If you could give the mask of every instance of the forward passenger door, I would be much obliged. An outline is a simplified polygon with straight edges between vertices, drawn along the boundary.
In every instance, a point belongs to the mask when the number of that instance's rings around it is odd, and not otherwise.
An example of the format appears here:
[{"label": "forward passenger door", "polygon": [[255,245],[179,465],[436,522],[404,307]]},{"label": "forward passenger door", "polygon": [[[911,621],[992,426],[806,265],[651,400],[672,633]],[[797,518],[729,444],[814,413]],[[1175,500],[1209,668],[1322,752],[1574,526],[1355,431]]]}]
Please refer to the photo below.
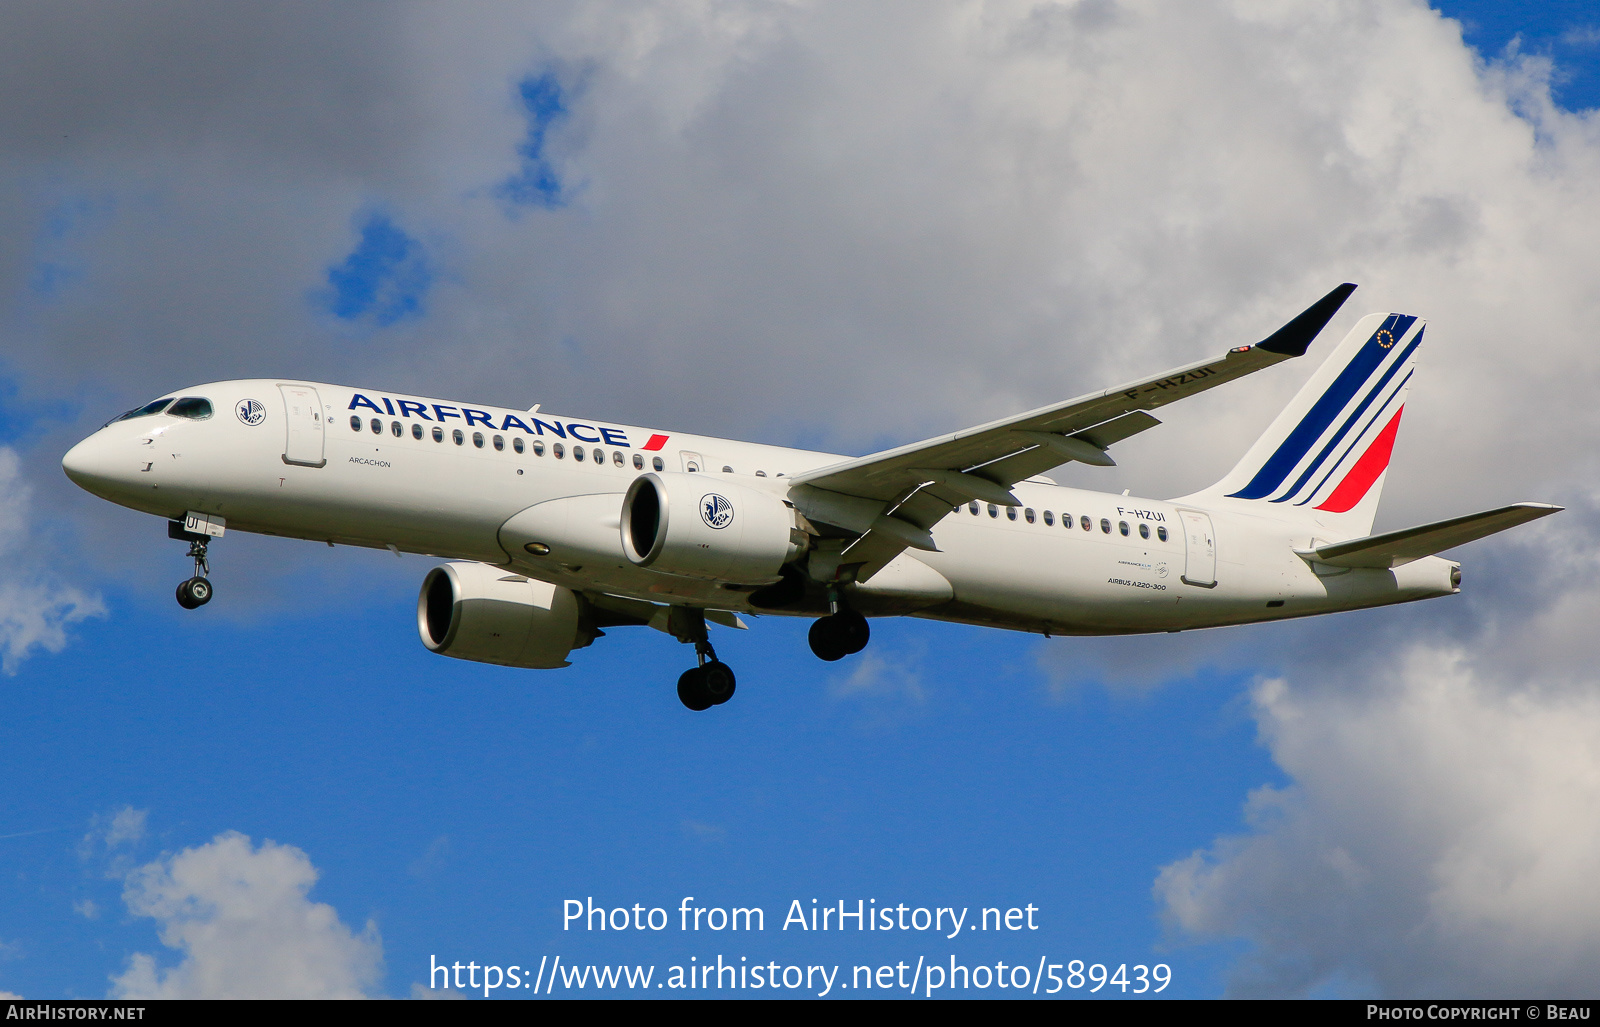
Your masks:
[{"label": "forward passenger door", "polygon": [[313,386],[280,384],[279,388],[283,398],[286,415],[286,441],[283,456],[283,463],[311,467],[323,467],[327,463],[324,450],[325,432],[324,411],[317,391]]}]

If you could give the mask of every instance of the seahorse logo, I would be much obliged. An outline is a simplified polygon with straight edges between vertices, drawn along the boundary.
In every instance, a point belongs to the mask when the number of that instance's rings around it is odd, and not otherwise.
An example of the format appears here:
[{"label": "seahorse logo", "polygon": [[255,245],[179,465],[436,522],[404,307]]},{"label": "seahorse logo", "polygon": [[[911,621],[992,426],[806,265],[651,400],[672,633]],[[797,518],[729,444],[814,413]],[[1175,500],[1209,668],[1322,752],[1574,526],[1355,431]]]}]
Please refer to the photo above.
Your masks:
[{"label": "seahorse logo", "polygon": [[705,494],[700,503],[700,514],[705,523],[711,528],[720,530],[731,524],[734,516],[734,507],[730,500],[720,494]]},{"label": "seahorse logo", "polygon": [[266,416],[266,406],[261,402],[254,399],[246,399],[239,402],[236,407],[236,413],[240,421],[249,426],[256,426],[262,423]]}]

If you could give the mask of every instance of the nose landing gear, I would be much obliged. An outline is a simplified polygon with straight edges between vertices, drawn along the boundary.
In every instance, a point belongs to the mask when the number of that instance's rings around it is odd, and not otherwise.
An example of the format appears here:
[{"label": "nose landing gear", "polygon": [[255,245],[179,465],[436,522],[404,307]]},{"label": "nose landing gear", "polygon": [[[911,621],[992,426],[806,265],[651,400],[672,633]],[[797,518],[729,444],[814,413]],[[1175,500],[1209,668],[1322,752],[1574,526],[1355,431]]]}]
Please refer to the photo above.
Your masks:
[{"label": "nose landing gear", "polygon": [[188,554],[194,561],[194,575],[181,583],[176,588],[176,600],[185,609],[195,609],[209,602],[214,594],[209,578],[209,567],[207,555],[209,537],[186,531],[181,522],[169,522],[169,537],[187,541],[190,545]]}]

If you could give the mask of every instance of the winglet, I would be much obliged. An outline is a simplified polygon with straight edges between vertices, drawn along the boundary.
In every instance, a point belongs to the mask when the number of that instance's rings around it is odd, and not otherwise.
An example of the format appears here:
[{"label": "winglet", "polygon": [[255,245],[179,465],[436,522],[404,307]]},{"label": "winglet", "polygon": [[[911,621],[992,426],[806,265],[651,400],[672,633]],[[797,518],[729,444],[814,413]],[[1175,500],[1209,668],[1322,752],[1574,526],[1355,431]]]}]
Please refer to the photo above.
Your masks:
[{"label": "winglet", "polygon": [[1309,345],[1332,318],[1357,287],[1354,283],[1344,283],[1337,287],[1260,343],[1256,347],[1269,352],[1294,357],[1304,355]]}]

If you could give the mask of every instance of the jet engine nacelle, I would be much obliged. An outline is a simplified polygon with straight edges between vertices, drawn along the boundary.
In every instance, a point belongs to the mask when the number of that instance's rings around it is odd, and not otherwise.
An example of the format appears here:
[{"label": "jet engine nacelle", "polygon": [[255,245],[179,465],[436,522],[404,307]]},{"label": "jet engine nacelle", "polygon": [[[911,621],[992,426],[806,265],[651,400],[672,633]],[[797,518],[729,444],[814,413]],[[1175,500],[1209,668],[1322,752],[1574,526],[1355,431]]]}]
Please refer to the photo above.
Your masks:
[{"label": "jet engine nacelle", "polygon": [[418,599],[418,627],[423,643],[433,652],[456,658],[518,668],[549,669],[568,666],[567,653],[592,641],[592,634],[580,639],[581,601],[571,590],[480,563],[452,562],[432,569],[424,580]]},{"label": "jet engine nacelle", "polygon": [[635,479],[624,498],[621,517],[621,536],[624,551],[632,563],[665,573],[703,579],[749,584],[766,583],[779,579],[781,567],[804,551],[808,536],[800,528],[795,510],[776,495],[706,474],[667,472],[645,474]]}]

